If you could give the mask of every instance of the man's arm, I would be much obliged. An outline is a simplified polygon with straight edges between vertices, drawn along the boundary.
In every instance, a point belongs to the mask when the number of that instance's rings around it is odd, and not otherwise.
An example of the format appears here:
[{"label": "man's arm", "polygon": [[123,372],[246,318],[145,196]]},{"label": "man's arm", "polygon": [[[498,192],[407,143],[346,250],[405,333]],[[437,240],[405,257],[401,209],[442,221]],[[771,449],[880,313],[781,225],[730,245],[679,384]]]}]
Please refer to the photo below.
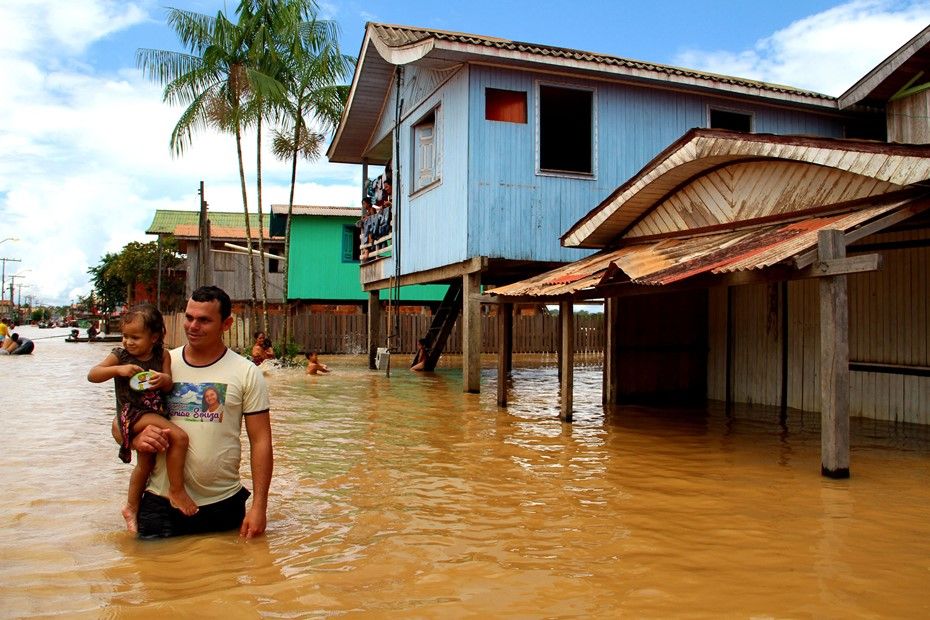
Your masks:
[{"label": "man's arm", "polygon": [[245,425],[250,444],[250,462],[253,491],[251,505],[242,523],[240,530],[240,535],[248,539],[263,534],[266,528],[268,494],[273,468],[273,458],[272,439],[270,421],[270,413],[267,411],[245,416]]}]

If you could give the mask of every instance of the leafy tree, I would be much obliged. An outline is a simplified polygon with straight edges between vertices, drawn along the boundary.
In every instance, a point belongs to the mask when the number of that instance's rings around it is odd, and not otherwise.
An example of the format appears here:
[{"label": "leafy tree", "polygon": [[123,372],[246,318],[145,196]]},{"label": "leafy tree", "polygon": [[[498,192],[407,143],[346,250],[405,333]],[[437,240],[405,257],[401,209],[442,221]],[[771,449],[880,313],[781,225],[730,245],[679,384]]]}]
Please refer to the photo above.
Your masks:
[{"label": "leafy tree", "polygon": [[[109,313],[123,305],[133,305],[133,293],[137,283],[150,283],[158,281],[159,249],[157,241],[145,242],[129,242],[119,253],[109,253],[103,256],[98,265],[87,270],[91,274],[98,305]],[[170,274],[182,265],[182,260],[175,250],[175,243],[172,237],[162,243],[161,253],[162,273]],[[183,285],[178,278],[163,277],[163,297],[175,302],[184,290],[179,290]]]},{"label": "leafy tree", "polygon": [[88,269],[88,273],[92,276],[92,281],[94,289],[87,297],[79,298],[78,303],[89,311],[99,303],[105,309],[110,311],[125,304],[127,300],[126,295],[128,288],[126,282],[119,276],[116,266],[119,255],[115,253],[106,253],[97,265]]},{"label": "leafy tree", "polygon": [[[275,131],[273,151],[278,158],[291,161],[291,178],[285,236],[285,266],[290,256],[290,229],[293,210],[298,157],[310,161],[318,158],[326,138],[322,131],[332,131],[340,119],[348,96],[349,86],[341,84],[353,71],[356,59],[341,53],[338,40],[339,30],[337,22],[318,19],[314,6],[302,11],[308,3],[295,0],[289,17],[277,31],[278,37],[276,44],[280,51],[278,73],[285,88],[285,98],[279,102],[276,111],[282,126]],[[288,268],[284,269],[283,295],[287,310],[284,325],[284,341],[288,343],[290,307],[288,299]]]},{"label": "leafy tree", "polygon": [[163,98],[166,102],[186,106],[172,133],[170,145],[174,154],[181,154],[191,142],[194,130],[209,126],[233,133],[235,137],[250,267],[251,289],[253,309],[257,300],[256,279],[242,148],[242,131],[248,120],[250,98],[256,93],[274,99],[284,90],[277,81],[254,67],[250,60],[248,24],[232,23],[221,10],[215,17],[172,8],[168,12],[168,22],[189,54],[165,50],[141,49],[137,50],[137,65],[152,79],[164,86]]}]

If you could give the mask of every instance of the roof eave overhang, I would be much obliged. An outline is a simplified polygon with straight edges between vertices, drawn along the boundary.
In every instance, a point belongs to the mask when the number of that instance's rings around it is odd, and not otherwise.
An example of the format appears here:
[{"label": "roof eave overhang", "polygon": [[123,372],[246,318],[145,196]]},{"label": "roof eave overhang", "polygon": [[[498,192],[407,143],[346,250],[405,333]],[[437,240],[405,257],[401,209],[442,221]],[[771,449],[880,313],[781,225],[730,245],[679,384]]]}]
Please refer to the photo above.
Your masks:
[{"label": "roof eave overhang", "polygon": [[[655,204],[658,198],[698,175],[719,166],[747,160],[780,159],[820,165],[828,165],[851,172],[863,172],[856,169],[857,158],[843,155],[867,152],[917,159],[930,158],[930,149],[860,141],[744,133],[707,129],[692,129],[667,148],[562,235],[561,242],[564,247],[603,248],[617,237],[617,219],[628,223],[623,230]],[[922,180],[922,168],[913,168],[913,177],[901,172],[902,168],[890,166],[869,176],[904,186]]]},{"label": "roof eave overhang", "polygon": [[[375,24],[368,23],[345,109],[327,154],[331,163],[365,163],[371,139],[388,96],[394,67],[420,62],[427,59],[450,64],[467,63],[502,66],[528,70],[570,74],[591,78],[639,85],[749,98],[780,104],[805,107],[829,113],[838,111],[836,98],[774,85],[752,85],[750,81],[670,67],[650,70],[651,63],[616,64],[515,50],[501,49],[494,46],[429,37],[403,46],[391,46],[381,40],[375,31]],[[377,101],[377,105],[367,104],[363,112],[356,112],[356,102]]]},{"label": "roof eave overhang", "polygon": [[924,47],[930,45],[930,26],[928,26],[874,68],[845,92],[837,98],[838,108],[845,110],[851,106],[867,100],[873,92],[895,72]]}]

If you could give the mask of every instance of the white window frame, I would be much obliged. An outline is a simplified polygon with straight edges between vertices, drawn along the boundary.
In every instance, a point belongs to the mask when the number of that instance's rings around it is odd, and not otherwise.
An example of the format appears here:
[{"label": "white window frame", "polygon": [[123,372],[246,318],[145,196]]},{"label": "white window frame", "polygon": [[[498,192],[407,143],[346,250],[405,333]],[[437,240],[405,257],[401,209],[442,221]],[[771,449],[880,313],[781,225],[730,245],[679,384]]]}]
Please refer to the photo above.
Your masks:
[{"label": "white window frame", "polygon": [[[598,175],[599,130],[598,132],[598,89],[593,86],[571,83],[536,80],[534,85],[535,139],[535,171],[538,176],[564,177],[589,180],[596,180]],[[541,151],[541,103],[540,86],[548,86],[570,90],[588,91],[592,94],[591,102],[592,108],[591,113],[591,146],[592,150],[591,157],[591,173],[551,170],[542,168],[540,163]]]},{"label": "white window frame", "polygon": [[[437,105],[421,116],[419,120],[411,125],[410,135],[411,139],[410,162],[411,173],[410,177],[411,189],[410,195],[414,196],[436,186],[441,183],[442,146],[441,131],[441,105]],[[431,127],[431,135],[427,136],[426,131],[427,127]],[[432,123],[428,120],[432,116]]]}]

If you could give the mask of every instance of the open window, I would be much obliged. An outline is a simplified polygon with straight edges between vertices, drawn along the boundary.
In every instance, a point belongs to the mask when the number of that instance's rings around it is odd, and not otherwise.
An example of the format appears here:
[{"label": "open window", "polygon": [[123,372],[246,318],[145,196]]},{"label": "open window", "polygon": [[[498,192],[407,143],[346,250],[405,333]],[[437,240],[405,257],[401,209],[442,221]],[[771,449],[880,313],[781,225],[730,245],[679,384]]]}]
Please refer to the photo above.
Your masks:
[{"label": "open window", "polygon": [[342,237],[342,262],[358,262],[360,259],[360,246],[361,242],[357,227],[354,225],[344,225]]},{"label": "open window", "polygon": [[752,114],[738,111],[713,108],[709,108],[708,113],[708,124],[710,128],[715,128],[746,132],[752,132]]},{"label": "open window", "polygon": [[594,91],[590,89],[582,89],[540,84],[538,92],[538,133],[539,137],[538,152],[538,167],[540,172],[595,175],[595,126]]},{"label": "open window", "polygon": [[527,124],[527,93],[523,91],[516,91],[485,88],[485,120],[514,123]]},{"label": "open window", "polygon": [[439,168],[441,160],[440,143],[437,138],[438,130],[439,108],[434,108],[417,122],[412,128],[412,187],[414,193],[438,182],[441,178]]}]

